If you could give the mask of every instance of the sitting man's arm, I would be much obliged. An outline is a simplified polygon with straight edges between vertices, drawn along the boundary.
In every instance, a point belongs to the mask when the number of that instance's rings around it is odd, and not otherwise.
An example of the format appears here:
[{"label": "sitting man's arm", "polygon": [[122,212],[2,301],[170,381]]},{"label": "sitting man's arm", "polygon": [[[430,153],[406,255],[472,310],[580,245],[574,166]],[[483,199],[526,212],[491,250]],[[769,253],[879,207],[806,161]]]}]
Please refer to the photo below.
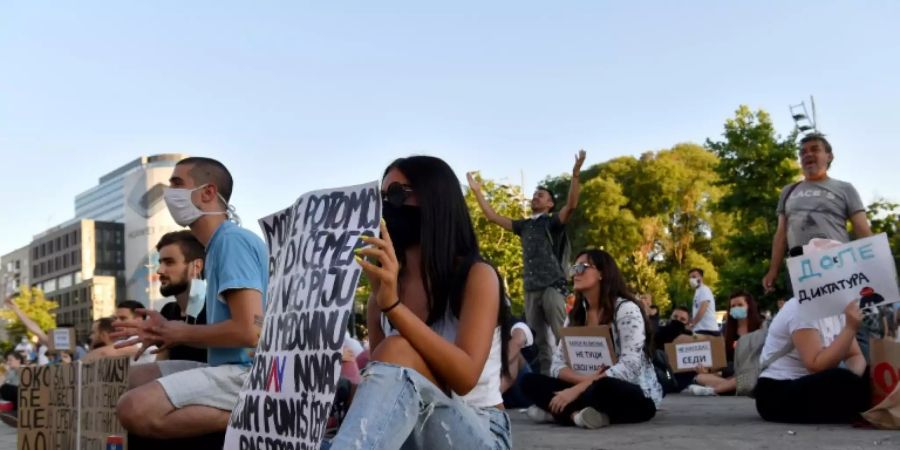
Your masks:
[{"label": "sitting man's arm", "polygon": [[222,294],[231,312],[231,318],[211,325],[188,325],[179,321],[166,321],[154,329],[154,333],[158,335],[165,344],[159,349],[164,350],[174,345],[183,344],[198,347],[239,348],[252,347],[256,346],[261,328],[263,318],[262,295],[260,291],[253,289],[234,289],[226,291]]}]

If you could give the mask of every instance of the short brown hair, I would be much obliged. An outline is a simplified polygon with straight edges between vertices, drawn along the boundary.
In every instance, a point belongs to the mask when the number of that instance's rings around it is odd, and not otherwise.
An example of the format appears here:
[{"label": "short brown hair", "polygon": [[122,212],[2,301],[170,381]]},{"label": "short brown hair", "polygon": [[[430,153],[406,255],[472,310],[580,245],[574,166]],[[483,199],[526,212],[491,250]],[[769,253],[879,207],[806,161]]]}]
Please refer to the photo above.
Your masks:
[{"label": "short brown hair", "polygon": [[174,244],[178,245],[185,258],[185,262],[189,262],[198,259],[204,260],[205,254],[205,250],[203,246],[195,236],[188,230],[179,230],[181,231],[170,232],[163,235],[158,242],[155,249],[159,251],[164,247]]}]

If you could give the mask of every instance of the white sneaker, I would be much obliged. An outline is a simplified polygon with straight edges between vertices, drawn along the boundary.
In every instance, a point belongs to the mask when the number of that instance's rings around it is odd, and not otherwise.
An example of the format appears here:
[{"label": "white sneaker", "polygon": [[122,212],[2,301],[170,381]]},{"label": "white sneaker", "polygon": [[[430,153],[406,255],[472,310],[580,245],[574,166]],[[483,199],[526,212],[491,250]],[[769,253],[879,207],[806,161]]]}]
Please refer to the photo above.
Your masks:
[{"label": "white sneaker", "polygon": [[695,384],[689,385],[686,391],[691,395],[698,396],[715,396],[716,394],[714,388]]},{"label": "white sneaker", "polygon": [[527,409],[526,414],[530,419],[536,423],[545,423],[554,421],[554,417],[548,412],[535,405],[532,405]]},{"label": "white sneaker", "polygon": [[610,424],[610,420],[607,414],[598,411],[591,407],[587,407],[576,413],[573,418],[574,423],[579,427],[587,429],[597,429],[608,426]]}]

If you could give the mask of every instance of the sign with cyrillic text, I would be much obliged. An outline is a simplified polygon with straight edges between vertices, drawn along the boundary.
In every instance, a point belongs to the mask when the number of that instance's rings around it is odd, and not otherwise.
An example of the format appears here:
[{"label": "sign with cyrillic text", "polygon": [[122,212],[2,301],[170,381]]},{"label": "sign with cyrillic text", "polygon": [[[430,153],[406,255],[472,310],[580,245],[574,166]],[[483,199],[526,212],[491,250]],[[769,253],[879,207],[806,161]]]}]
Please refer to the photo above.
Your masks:
[{"label": "sign with cyrillic text", "polygon": [[381,217],[381,194],[379,182],[303,194],[291,207],[259,220],[268,246],[270,275],[265,318],[251,368],[230,418],[225,440],[224,449],[317,449],[324,434],[341,369],[343,340],[349,323],[356,290],[362,271],[354,259],[354,250],[365,245],[360,236],[378,234]]},{"label": "sign with cyrillic text", "polygon": [[47,449],[76,449],[78,424],[77,399],[78,395],[77,370],[75,364],[63,364],[59,365],[27,366],[20,368],[20,383],[18,389],[19,400],[18,409],[17,450]]},{"label": "sign with cyrillic text", "polygon": [[49,331],[49,351],[57,352],[60,351],[65,351],[73,354],[75,350],[75,344],[76,337],[74,328],[56,328]]},{"label": "sign with cyrillic text", "polygon": [[17,441],[17,450],[63,449],[84,450],[105,448],[106,437],[112,435],[125,436],[126,432],[117,417],[115,408],[119,398],[127,389],[129,356],[113,359],[104,359],[86,364],[79,361],[55,365],[29,366],[20,369],[19,401],[19,421]]},{"label": "sign with cyrillic text", "polygon": [[568,327],[560,329],[560,334],[563,341],[567,363],[572,370],[585,375],[595,374],[603,367],[611,367],[617,361],[609,326],[596,326]]},{"label": "sign with cyrillic text", "polygon": [[674,372],[684,372],[693,371],[700,367],[707,368],[713,371],[723,368],[727,366],[724,338],[717,336],[697,335],[691,336],[681,335],[672,342],[665,345],[665,349],[670,365]]},{"label": "sign with cyrillic text", "polygon": [[80,416],[79,449],[84,450],[105,448],[106,438],[111,435],[126,437],[126,431],[116,415],[116,407],[119,399],[128,389],[128,376],[130,364],[130,357],[121,357],[113,359],[101,359],[90,363],[80,364],[81,368],[79,386],[81,392],[79,410]]},{"label": "sign with cyrillic text", "polygon": [[795,297],[799,300],[799,316],[809,319],[817,319],[842,314],[847,304],[858,299],[861,308],[870,308],[893,303],[900,300],[898,289],[896,268],[886,235],[884,233],[826,249],[805,249],[803,255],[788,259],[788,266]]}]

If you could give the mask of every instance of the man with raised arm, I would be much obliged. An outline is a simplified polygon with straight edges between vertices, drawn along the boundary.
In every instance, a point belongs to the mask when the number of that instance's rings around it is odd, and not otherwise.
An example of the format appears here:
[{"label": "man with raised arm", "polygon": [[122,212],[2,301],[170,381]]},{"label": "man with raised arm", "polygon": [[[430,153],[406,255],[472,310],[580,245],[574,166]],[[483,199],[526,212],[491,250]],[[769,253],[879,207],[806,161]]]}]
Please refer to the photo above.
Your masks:
[{"label": "man with raised arm", "polygon": [[544,186],[536,188],[531,201],[532,217],[524,219],[514,220],[496,213],[481,192],[481,186],[472,172],[467,174],[468,183],[487,219],[520,236],[522,243],[526,323],[534,330],[535,338],[534,342],[538,348],[538,359],[542,373],[549,374],[553,351],[565,318],[566,274],[554,246],[563,235],[565,227],[577,206],[580,189],[579,174],[586,155],[583,149],[577,154],[572,174],[572,179],[566,203],[557,213],[553,213],[556,202],[554,193]]}]

